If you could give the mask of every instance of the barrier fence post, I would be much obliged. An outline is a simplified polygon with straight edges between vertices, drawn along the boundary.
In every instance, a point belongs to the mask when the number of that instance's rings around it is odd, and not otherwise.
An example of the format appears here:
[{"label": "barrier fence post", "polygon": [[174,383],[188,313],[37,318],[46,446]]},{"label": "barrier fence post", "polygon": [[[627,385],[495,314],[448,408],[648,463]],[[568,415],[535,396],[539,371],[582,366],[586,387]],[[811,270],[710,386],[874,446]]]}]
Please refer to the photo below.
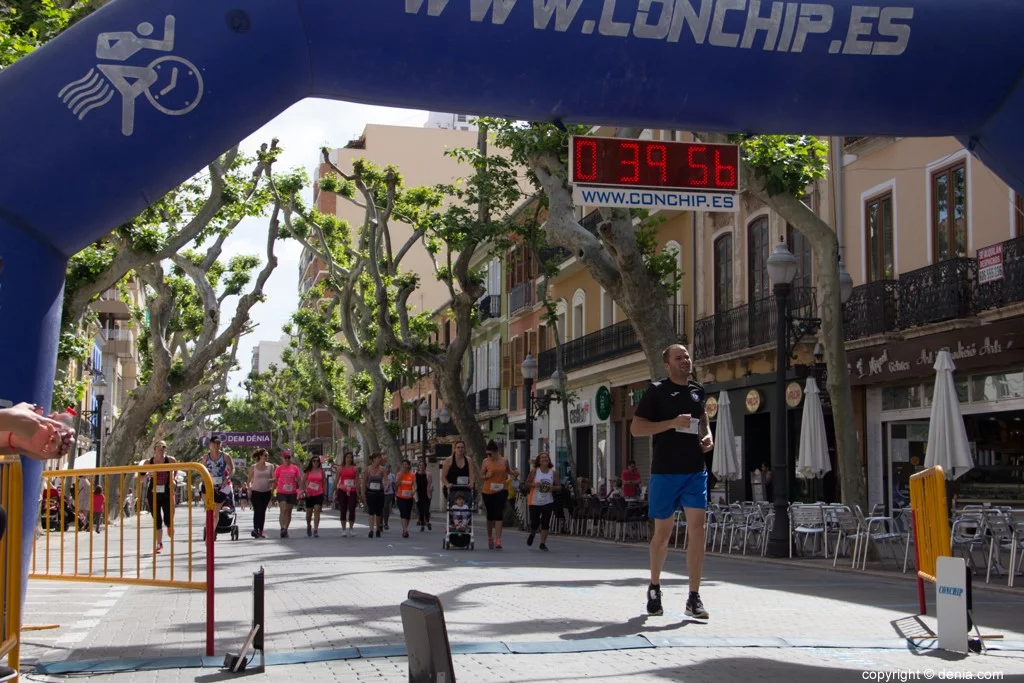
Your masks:
[{"label": "barrier fence post", "polygon": [[215,619],[214,610],[214,553],[216,530],[214,525],[215,513],[213,509],[208,507],[206,511],[206,581],[207,585],[206,594],[207,628],[206,641],[206,656],[211,656],[215,655],[214,644],[214,623]]},{"label": "barrier fence post", "polygon": [[920,544],[918,540],[915,509],[911,508],[911,526],[914,539],[915,551],[914,555],[915,559],[915,570],[918,592],[920,615],[927,615],[924,581],[920,575]]}]

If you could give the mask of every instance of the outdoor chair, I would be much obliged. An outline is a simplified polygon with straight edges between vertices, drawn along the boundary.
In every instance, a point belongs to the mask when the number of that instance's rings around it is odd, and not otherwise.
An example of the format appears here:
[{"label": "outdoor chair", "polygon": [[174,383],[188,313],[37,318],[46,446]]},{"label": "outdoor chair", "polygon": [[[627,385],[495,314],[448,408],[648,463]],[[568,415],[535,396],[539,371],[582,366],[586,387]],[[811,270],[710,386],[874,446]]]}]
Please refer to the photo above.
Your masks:
[{"label": "outdoor chair", "polygon": [[[852,558],[851,568],[856,569],[861,543],[866,541],[866,535],[859,520],[854,512],[846,507],[835,510],[836,525],[838,529],[838,535],[834,549],[834,557],[833,566],[836,566],[841,547],[845,551],[849,551]],[[852,552],[848,547],[851,540],[853,541]]]},{"label": "outdoor chair", "polygon": [[965,512],[956,517],[952,523],[951,536],[952,553],[955,555],[958,549],[969,567],[973,569],[980,564],[975,561],[975,550],[981,550],[984,557],[984,547],[986,539],[985,532],[985,522],[982,512]]},{"label": "outdoor chair", "polygon": [[809,537],[821,538],[825,558],[827,559],[829,552],[824,507],[819,505],[792,504],[789,509],[790,523],[789,545],[790,558],[793,553],[794,534],[799,541],[800,534],[804,535],[804,545]]},{"label": "outdoor chair", "polygon": [[[865,538],[861,548],[861,569],[865,571],[869,549],[873,545],[878,552],[878,558],[884,567],[885,563],[880,549],[881,545],[891,546],[894,541],[902,540],[902,535],[893,531],[894,520],[891,516],[873,515],[865,518],[859,505],[854,505],[854,511],[865,532]],[[898,558],[893,550],[891,554],[897,567],[898,565]]]}]

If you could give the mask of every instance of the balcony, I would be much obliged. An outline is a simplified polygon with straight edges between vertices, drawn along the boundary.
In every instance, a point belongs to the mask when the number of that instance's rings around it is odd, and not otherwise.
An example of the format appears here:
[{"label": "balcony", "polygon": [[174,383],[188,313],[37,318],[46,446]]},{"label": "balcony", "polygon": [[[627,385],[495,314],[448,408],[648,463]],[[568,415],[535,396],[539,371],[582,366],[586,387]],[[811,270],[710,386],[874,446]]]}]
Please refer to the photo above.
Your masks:
[{"label": "balcony", "polygon": [[899,281],[899,304],[898,325],[901,330],[927,324],[971,316],[975,311],[975,289],[977,281],[977,260],[969,258],[955,258],[900,275]]},{"label": "balcony", "polygon": [[500,389],[483,389],[476,393],[475,410],[476,413],[480,413],[500,410],[501,405],[500,396]]},{"label": "balcony", "polygon": [[[641,350],[641,343],[631,321],[622,321],[585,336],[562,344],[562,371],[567,372],[632,353]],[[556,349],[552,348],[540,353],[538,359],[538,378],[545,379],[552,375],[557,365]],[[685,321],[685,305],[674,305],[670,307],[670,314],[677,339],[682,342],[686,342]]]},{"label": "balcony", "polygon": [[[978,310],[985,310],[999,307],[1018,302],[1024,302],[1024,237],[1019,237],[1000,244],[1001,250],[1001,278],[993,279],[978,285]],[[987,264],[979,263],[979,280],[984,279],[983,270]]]},{"label": "balcony", "polygon": [[478,309],[483,320],[496,319],[501,317],[501,300],[500,295],[486,295],[477,302]]},{"label": "balcony", "polygon": [[101,333],[106,342],[105,351],[116,355],[121,358],[133,358],[135,351],[135,333],[134,329],[113,327],[114,328],[102,328]]},{"label": "balcony", "polygon": [[[746,349],[775,342],[777,319],[775,299],[772,295],[696,321],[694,328],[694,359],[702,359],[737,352]],[[789,300],[790,314],[797,317],[816,317],[816,288],[797,287],[792,290]]]},{"label": "balcony", "polygon": [[509,315],[514,315],[529,307],[533,306],[536,301],[535,290],[532,280],[520,284],[513,288],[509,294]]},{"label": "balcony", "polygon": [[110,288],[102,293],[90,306],[96,313],[110,315],[118,319],[128,319],[131,313],[128,305],[122,300],[120,292],[114,288]]},{"label": "balcony", "polygon": [[850,341],[896,330],[898,321],[898,298],[899,282],[895,280],[880,280],[853,288],[850,298],[843,307],[843,319],[845,340]]}]

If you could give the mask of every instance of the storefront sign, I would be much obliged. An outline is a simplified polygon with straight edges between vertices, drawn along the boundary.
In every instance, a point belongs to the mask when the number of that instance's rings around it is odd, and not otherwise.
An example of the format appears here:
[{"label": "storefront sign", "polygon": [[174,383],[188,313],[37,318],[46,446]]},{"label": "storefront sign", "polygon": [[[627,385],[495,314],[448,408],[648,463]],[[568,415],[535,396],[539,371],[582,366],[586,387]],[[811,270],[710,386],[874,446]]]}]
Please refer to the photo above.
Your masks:
[{"label": "storefront sign", "polygon": [[983,248],[977,250],[978,272],[978,283],[982,284],[1003,279],[1003,244],[997,244]]},{"label": "storefront sign", "polygon": [[612,397],[610,389],[606,386],[602,386],[596,391],[595,402],[597,418],[601,421],[607,421],[611,414],[612,402]]},{"label": "storefront sign", "polygon": [[1004,367],[1024,363],[1024,321],[1018,318],[975,327],[956,330],[854,351],[846,355],[852,385],[881,383],[933,376],[935,358],[940,349],[949,347],[957,372],[988,367]]},{"label": "storefront sign", "polygon": [[752,389],[748,391],[745,400],[745,406],[748,413],[755,413],[760,409],[762,402],[762,398],[760,392],[756,389]]},{"label": "storefront sign", "polygon": [[790,382],[786,388],[786,403],[791,408],[795,408],[800,405],[803,395],[803,390],[800,384],[796,382]]},{"label": "storefront sign", "polygon": [[589,425],[591,420],[591,408],[589,400],[584,399],[569,408],[569,419],[570,425],[576,426]]},{"label": "storefront sign", "polygon": [[705,408],[705,412],[709,420],[714,420],[717,416],[719,405],[717,399],[713,396],[709,396],[706,401]]}]

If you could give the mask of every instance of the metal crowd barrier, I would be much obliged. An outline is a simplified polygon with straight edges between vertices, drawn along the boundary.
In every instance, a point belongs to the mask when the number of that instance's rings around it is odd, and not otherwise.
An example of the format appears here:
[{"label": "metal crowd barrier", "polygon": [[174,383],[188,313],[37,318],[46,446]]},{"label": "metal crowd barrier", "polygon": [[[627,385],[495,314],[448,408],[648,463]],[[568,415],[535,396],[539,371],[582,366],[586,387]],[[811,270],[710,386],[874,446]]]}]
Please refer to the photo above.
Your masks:
[{"label": "metal crowd barrier", "polygon": [[937,559],[943,556],[952,556],[952,548],[945,477],[942,467],[934,466],[910,476],[910,492],[917,567],[918,594],[921,615],[926,613],[924,582],[936,583]]},{"label": "metal crowd barrier", "polygon": [[[214,655],[214,547],[217,512],[212,478],[206,468],[197,463],[167,463],[140,466],[51,471],[44,472],[40,507],[40,530],[34,547],[29,579],[138,585],[198,590],[206,592],[206,655]],[[157,505],[156,486],[150,486],[148,494],[143,489],[144,476],[169,471],[172,483],[177,473],[184,473],[183,496],[172,499],[170,521],[176,531],[172,537],[164,528],[166,554],[157,554],[154,510]],[[193,486],[202,483],[205,519],[199,520],[204,531],[202,541],[193,542]],[[102,528],[95,528],[92,511],[93,492],[98,483],[106,497],[100,517]],[[147,539],[143,538],[144,526],[141,511],[147,496],[151,515],[145,529]],[[134,492],[136,511],[126,510],[126,495]],[[115,490],[118,510],[109,510]],[[205,559],[198,556],[205,543]],[[188,516],[185,524],[180,523],[182,514]]]},{"label": "metal crowd barrier", "polygon": [[22,541],[23,497],[21,465],[19,456],[0,458],[0,502],[7,514],[7,528],[0,543],[0,587],[3,603],[3,617],[0,621],[0,657],[7,656],[8,667],[19,669],[22,595]]}]

